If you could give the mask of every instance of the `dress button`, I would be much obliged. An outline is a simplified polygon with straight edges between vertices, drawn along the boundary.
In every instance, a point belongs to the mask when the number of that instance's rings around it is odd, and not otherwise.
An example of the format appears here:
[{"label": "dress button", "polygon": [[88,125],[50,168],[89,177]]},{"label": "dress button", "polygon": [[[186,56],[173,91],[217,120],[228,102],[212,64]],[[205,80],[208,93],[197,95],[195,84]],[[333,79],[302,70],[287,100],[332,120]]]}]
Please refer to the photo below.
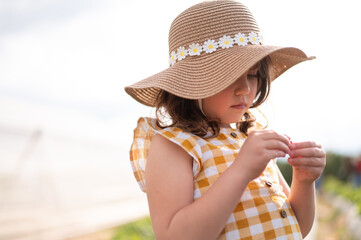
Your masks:
[{"label": "dress button", "polygon": [[273,186],[272,185],[272,182],[268,181],[267,180],[265,184],[269,187]]},{"label": "dress button", "polygon": [[237,134],[234,132],[233,131],[230,135],[234,138],[237,138]]},{"label": "dress button", "polygon": [[287,215],[286,211],[282,210],[280,213],[282,218],[286,218],[287,216]]}]

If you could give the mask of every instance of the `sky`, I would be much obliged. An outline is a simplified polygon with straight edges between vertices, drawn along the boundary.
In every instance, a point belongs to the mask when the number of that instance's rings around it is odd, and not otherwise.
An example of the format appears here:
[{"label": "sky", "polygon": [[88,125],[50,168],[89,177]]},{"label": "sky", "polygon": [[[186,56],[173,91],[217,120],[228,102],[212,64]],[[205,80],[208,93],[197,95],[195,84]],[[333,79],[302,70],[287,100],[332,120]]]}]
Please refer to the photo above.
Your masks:
[{"label": "sky", "polygon": [[[0,0],[0,126],[27,129],[41,128],[58,133],[118,144],[128,151],[137,119],[141,116],[149,116],[155,111],[138,103],[124,92],[124,87],[168,68],[168,30],[173,19],[186,8],[201,1],[190,0],[174,1],[156,0],[152,1],[140,0],[127,1],[103,0],[76,1],[72,0]],[[249,0],[243,1],[255,15],[266,44],[298,47],[317,59],[293,67],[273,83],[270,99],[261,109],[267,116],[269,127],[287,135],[296,141],[311,140],[321,143],[326,150],[354,154],[361,153],[361,126],[361,113],[359,109],[361,79],[358,73],[361,35],[357,25],[361,20],[356,1],[326,1]]]}]

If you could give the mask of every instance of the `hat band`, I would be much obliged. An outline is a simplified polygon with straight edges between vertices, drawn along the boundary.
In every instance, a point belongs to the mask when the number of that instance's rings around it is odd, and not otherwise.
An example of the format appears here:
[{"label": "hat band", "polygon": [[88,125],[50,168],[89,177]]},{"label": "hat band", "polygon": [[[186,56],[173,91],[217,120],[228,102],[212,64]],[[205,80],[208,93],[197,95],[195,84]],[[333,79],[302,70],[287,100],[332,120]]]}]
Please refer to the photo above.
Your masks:
[{"label": "hat band", "polygon": [[233,38],[225,35],[218,40],[220,41],[210,40],[205,41],[203,45],[196,43],[191,44],[187,50],[182,46],[177,49],[178,52],[172,51],[169,58],[169,63],[172,67],[178,60],[178,62],[184,59],[188,56],[199,56],[203,52],[207,53],[211,53],[215,51],[220,47],[223,49],[230,48],[236,44],[239,46],[245,46],[249,44],[256,45],[261,45],[263,41],[262,36],[256,33],[252,32],[247,35],[243,33],[237,33]]}]

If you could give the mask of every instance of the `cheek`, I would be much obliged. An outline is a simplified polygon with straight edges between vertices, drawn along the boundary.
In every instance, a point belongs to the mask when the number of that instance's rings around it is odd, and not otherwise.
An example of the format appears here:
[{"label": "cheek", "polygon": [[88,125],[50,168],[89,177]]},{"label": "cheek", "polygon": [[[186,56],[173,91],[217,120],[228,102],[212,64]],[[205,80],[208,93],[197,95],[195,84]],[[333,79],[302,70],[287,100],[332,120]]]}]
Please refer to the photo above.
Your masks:
[{"label": "cheek", "polygon": [[249,94],[252,98],[256,98],[255,97],[258,91],[258,85],[257,81],[253,81],[255,82],[251,84],[250,89],[250,94]]},{"label": "cheek", "polygon": [[219,108],[221,104],[221,98],[210,98],[208,99],[204,99],[203,102],[203,109],[210,113],[215,111],[214,110],[220,109]]},{"label": "cheek", "polygon": [[211,97],[205,99],[204,98],[202,102],[203,110],[206,112],[204,113],[214,116],[212,115],[217,115],[225,109],[228,103],[229,94],[227,91],[223,91]]}]

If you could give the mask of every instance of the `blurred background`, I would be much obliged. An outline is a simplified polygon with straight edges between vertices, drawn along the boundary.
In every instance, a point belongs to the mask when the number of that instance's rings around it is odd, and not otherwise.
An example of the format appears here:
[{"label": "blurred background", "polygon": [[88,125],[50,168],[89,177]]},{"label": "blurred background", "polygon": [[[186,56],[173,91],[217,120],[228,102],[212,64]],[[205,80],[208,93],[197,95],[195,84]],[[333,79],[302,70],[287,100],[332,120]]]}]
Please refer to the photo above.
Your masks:
[{"label": "blurred background", "polygon": [[[86,239],[114,239],[114,233],[89,235],[118,227],[148,215],[146,198],[139,188],[132,174],[128,153],[137,119],[141,116],[152,116],[154,112],[136,102],[124,92],[123,87],[168,68],[168,32],[171,22],[182,10],[201,1],[191,0],[173,1],[117,0],[0,0],[0,239],[70,239],[76,237]],[[361,113],[359,109],[361,79],[358,73],[361,35],[357,25],[361,20],[357,1],[328,1],[244,0],[257,19],[266,44],[298,47],[317,59],[296,66],[276,80],[273,84],[270,99],[259,109],[267,115],[269,127],[290,136],[294,141],[313,140],[322,144],[329,156],[328,167],[323,180],[319,182],[325,200],[321,206],[328,209],[335,196],[341,196],[361,208],[359,156],[361,152]],[[285,162],[282,168],[286,175],[291,172]],[[120,240],[136,233],[132,233],[119,235]],[[149,226],[148,218],[139,225]],[[347,220],[339,224],[344,231]],[[323,226],[322,219],[316,225]]]}]

